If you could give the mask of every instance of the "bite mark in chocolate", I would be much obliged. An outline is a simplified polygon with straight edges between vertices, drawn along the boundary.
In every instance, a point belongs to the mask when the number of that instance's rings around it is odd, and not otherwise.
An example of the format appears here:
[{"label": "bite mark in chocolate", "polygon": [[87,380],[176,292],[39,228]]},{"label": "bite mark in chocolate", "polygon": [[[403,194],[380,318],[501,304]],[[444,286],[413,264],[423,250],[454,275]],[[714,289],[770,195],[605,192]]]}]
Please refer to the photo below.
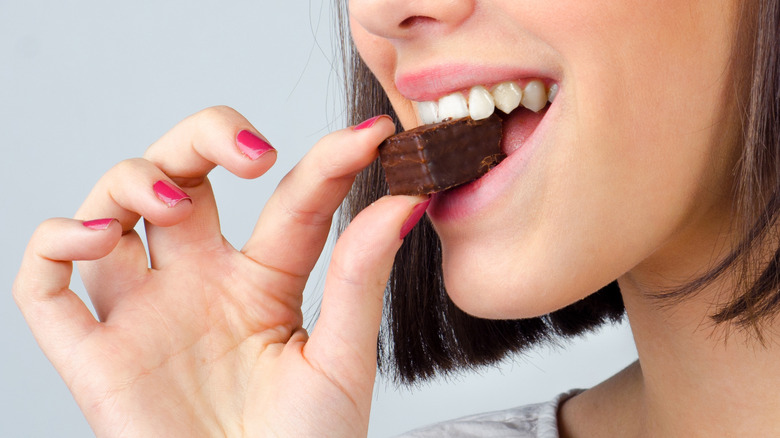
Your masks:
[{"label": "bite mark in chocolate", "polygon": [[500,145],[502,130],[501,119],[494,114],[488,118],[476,121],[468,117],[419,127],[393,136],[387,139],[379,146],[380,160],[385,172],[391,195],[414,195],[427,194],[442,191],[475,180],[484,174],[504,158]]}]

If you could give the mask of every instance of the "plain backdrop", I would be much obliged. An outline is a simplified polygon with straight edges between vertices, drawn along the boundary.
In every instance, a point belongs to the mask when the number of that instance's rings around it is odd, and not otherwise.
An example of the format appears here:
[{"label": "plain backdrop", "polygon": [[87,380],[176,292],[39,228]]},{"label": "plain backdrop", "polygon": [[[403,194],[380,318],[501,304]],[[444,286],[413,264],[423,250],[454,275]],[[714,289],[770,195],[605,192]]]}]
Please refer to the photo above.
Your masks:
[{"label": "plain backdrop", "polygon": [[[332,18],[329,4],[306,0],[277,2],[188,0],[113,2],[102,1],[0,0],[0,206],[0,283],[4,292],[0,298],[0,434],[4,437],[84,437],[93,435],[63,383],[37,346],[12,299],[11,288],[26,242],[38,223],[51,216],[71,216],[99,177],[117,161],[141,155],[146,147],[184,117],[206,107],[224,103],[243,113],[279,150],[279,161],[269,173],[255,181],[241,180],[218,168],[212,175],[225,236],[238,247],[247,239],[260,210],[278,181],[324,133],[344,127],[338,88],[339,75],[332,46]],[[410,388],[398,388],[379,377],[375,390],[370,437],[390,436],[418,426],[463,415],[541,401],[573,387],[589,387],[634,361],[637,353],[625,323],[553,349],[544,347],[507,361],[502,366]],[[323,280],[322,261],[307,287],[305,310],[311,324]],[[76,275],[72,287],[82,290]]]}]

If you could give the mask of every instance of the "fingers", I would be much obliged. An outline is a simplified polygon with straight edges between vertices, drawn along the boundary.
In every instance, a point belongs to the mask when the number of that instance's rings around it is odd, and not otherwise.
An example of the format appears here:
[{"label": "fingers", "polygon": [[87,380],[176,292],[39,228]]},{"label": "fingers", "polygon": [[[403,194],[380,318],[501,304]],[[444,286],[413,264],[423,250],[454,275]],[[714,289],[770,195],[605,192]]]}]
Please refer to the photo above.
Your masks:
[{"label": "fingers", "polygon": [[151,253],[155,266],[161,267],[178,258],[183,251],[187,251],[194,245],[222,245],[216,204],[206,174],[218,164],[238,176],[245,178],[255,178],[265,173],[275,163],[277,152],[260,133],[239,113],[229,107],[219,106],[204,110],[185,119],[146,150],[144,158],[156,166],[191,197],[194,207],[186,220],[178,222],[175,228],[150,220],[152,225],[146,228]]},{"label": "fingers", "polygon": [[148,148],[143,157],[154,163],[164,172],[179,183],[183,188],[196,185],[218,164],[237,176],[244,178],[255,178],[266,172],[276,160],[276,151],[260,133],[241,115],[230,107],[218,106],[203,110],[185,119]]},{"label": "fingers", "polygon": [[95,328],[98,323],[80,298],[68,288],[72,271],[72,260],[92,260],[108,254],[121,238],[121,227],[117,221],[109,219],[100,221],[81,222],[69,219],[50,219],[39,226],[27,247],[20,270],[13,286],[14,298],[44,352],[56,366],[67,359],[68,351]]},{"label": "fingers", "polygon": [[[395,255],[402,242],[402,237],[420,219],[428,205],[428,200],[417,197],[399,196],[388,196],[379,200],[360,213],[343,233],[335,246],[327,276],[321,312],[309,342],[304,349],[308,359],[319,365],[322,370],[330,370],[339,381],[346,382],[363,377],[373,378],[376,365],[376,344],[382,313],[383,295]],[[362,372],[360,376],[355,373],[355,361]],[[355,387],[365,387],[357,382]]]},{"label": "fingers", "polygon": [[377,157],[377,147],[382,140],[393,133],[395,129],[390,117],[380,116],[364,123],[362,129],[347,129],[335,132],[323,138],[281,182],[264,208],[251,237],[243,249],[244,253],[261,264],[287,274],[305,279],[317,260],[327,238],[333,214],[349,190],[356,174],[372,162]]},{"label": "fingers", "polygon": [[76,214],[76,218],[83,219],[98,217],[112,217],[117,219],[125,232],[131,230],[142,215],[150,222],[163,226],[169,226],[179,223],[192,214],[193,201],[191,197],[176,185],[168,176],[152,163],[143,159],[128,159],[116,165],[100,179]]},{"label": "fingers", "polygon": [[141,214],[152,224],[165,227],[180,223],[192,214],[191,206],[212,200],[211,190],[188,190],[204,183],[208,172],[219,164],[239,176],[250,178],[257,177],[266,171],[275,161],[276,153],[241,115],[228,107],[214,107],[202,111],[185,119],[147,149],[143,159],[128,160],[119,164],[100,181],[79,211],[79,215],[85,217],[116,217],[123,224],[125,231],[131,229]]},{"label": "fingers", "polygon": [[[150,251],[149,257],[153,267],[162,267],[170,260],[175,260],[183,248],[182,243],[197,245],[207,243],[222,244],[216,205],[206,174],[218,164],[240,176],[250,178],[263,174],[275,161],[276,152],[239,113],[227,107],[213,107],[195,114],[182,121],[149,148],[143,159],[128,160],[119,164],[102,178],[77,213],[77,218],[116,217],[128,235],[142,215],[147,221],[147,239]],[[128,270],[122,265],[129,260],[126,256],[116,257],[112,255],[81,269],[89,272],[85,279],[88,287],[104,274],[121,275]],[[139,239],[131,237],[122,248],[133,254],[146,265],[145,253]]]},{"label": "fingers", "polygon": [[[106,320],[117,302],[130,288],[148,275],[148,261],[144,244],[132,228],[142,214],[148,221],[164,226],[170,226],[184,221],[193,214],[193,203],[190,196],[177,187],[174,182],[155,165],[145,159],[131,159],[120,163],[104,175],[98,182],[76,214],[76,218],[82,220],[97,217],[117,217],[124,235],[114,251],[99,260],[79,263],[79,271],[95,308],[101,320]],[[150,257],[154,266],[162,252],[151,250]],[[153,240],[147,235],[151,248]]]}]

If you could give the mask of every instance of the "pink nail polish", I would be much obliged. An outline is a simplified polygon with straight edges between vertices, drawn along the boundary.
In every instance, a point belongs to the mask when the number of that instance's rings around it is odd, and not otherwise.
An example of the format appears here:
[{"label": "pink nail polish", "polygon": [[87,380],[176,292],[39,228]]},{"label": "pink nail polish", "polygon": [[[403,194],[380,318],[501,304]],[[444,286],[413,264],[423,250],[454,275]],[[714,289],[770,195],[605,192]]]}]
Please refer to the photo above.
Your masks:
[{"label": "pink nail polish", "polygon": [[389,117],[385,115],[379,115],[366,120],[359,124],[353,127],[353,130],[356,131],[369,128],[375,125],[378,120],[384,117]]},{"label": "pink nail polish", "polygon": [[243,130],[238,133],[236,140],[237,146],[241,152],[249,158],[253,160],[257,159],[267,152],[275,150],[270,144],[258,136],[247,130]]},{"label": "pink nail polish", "polygon": [[191,202],[191,198],[187,194],[177,187],[174,186],[166,181],[160,180],[153,185],[153,189],[157,197],[169,207],[173,207],[183,200],[187,200]]},{"label": "pink nail polish", "polygon": [[84,221],[83,220],[82,225],[93,230],[106,230],[115,219],[111,218],[102,218],[104,219],[99,219]]},{"label": "pink nail polish", "polygon": [[400,239],[404,239],[419,221],[425,213],[430,202],[430,197],[428,199],[414,206],[411,213],[402,226],[400,232]]}]

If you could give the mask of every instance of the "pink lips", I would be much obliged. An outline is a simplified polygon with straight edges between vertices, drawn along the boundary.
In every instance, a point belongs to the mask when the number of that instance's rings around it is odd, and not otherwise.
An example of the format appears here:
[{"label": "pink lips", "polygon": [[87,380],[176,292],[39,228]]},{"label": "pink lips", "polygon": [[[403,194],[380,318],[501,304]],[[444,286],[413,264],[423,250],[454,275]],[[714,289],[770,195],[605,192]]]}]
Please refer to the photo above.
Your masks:
[{"label": "pink lips", "polygon": [[525,78],[553,78],[544,72],[525,68],[498,66],[479,66],[467,64],[446,64],[422,69],[407,73],[400,71],[396,72],[395,83],[396,87],[401,94],[408,99],[417,102],[435,100],[447,94],[466,89],[476,85],[489,85],[511,80],[517,80]]},{"label": "pink lips", "polygon": [[[534,148],[539,127],[549,125],[548,120],[555,105],[536,113],[522,109],[514,111],[508,116],[504,117],[504,134],[502,140],[502,148],[509,156],[485,175],[473,182],[433,195],[427,214],[435,222],[447,222],[465,219],[485,210],[507,192],[527,164]],[[469,88],[475,85],[488,85],[510,80],[518,81],[528,78],[541,79],[546,82],[559,82],[543,72],[513,67],[488,67],[463,64],[448,64],[407,73],[397,72],[396,77],[396,87],[406,98],[417,102],[437,99],[447,94]]]},{"label": "pink lips", "polygon": [[540,142],[539,138],[544,136],[544,132],[556,117],[557,106],[552,105],[539,113],[523,110],[514,112],[504,120],[504,132],[501,147],[509,154],[502,162],[478,179],[470,183],[433,195],[428,211],[428,215],[434,223],[453,222],[467,219],[487,210],[510,191],[513,185],[523,174]]}]

